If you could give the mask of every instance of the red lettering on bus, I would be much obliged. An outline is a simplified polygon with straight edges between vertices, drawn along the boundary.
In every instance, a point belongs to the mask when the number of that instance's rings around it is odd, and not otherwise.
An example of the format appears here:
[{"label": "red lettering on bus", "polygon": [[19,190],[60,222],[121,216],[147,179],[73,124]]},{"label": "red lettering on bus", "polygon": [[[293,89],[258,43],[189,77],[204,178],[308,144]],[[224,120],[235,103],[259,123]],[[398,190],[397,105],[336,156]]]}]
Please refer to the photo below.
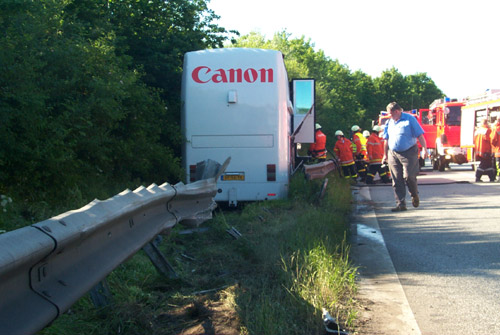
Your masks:
[{"label": "red lettering on bus", "polygon": [[206,69],[205,74],[207,74],[210,72],[210,68],[209,68],[205,66],[200,66],[196,68],[195,68],[192,73],[192,77],[195,82],[200,83],[205,83],[209,82],[209,80],[205,81],[202,81],[199,77],[200,72],[202,69]]},{"label": "red lettering on bus", "polygon": [[[241,69],[228,69],[230,81],[232,83],[236,82],[241,83],[242,81],[242,76],[243,70]],[[235,76],[236,74],[236,78]]]},{"label": "red lettering on bus", "polygon": [[[273,70],[271,69],[260,69],[260,74],[261,82],[273,82]],[[267,80],[266,77],[266,72],[267,74]]]},{"label": "red lettering on bus", "polygon": [[270,83],[274,82],[274,72],[272,68],[268,69],[263,68],[258,70],[252,68],[242,69],[219,69],[213,70],[206,66],[198,66],[193,70],[192,75],[193,80],[197,83],[203,84],[211,82],[216,83],[254,83],[259,80],[262,83]]},{"label": "red lettering on bus", "polygon": [[257,80],[258,74],[256,70],[250,68],[246,70],[245,69],[244,76],[245,81],[250,82],[248,83],[253,83]]},{"label": "red lettering on bus", "polygon": [[219,69],[214,71],[217,73],[212,76],[212,81],[215,83],[221,83],[219,82],[228,83],[226,73],[223,69]]}]

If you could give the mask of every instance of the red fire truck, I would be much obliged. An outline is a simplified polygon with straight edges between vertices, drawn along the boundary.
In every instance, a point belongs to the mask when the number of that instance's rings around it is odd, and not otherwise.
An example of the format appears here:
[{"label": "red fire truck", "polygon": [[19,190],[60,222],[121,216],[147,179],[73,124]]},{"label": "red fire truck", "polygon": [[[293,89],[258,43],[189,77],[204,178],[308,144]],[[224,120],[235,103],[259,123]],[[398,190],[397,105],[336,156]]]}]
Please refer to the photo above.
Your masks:
[{"label": "red fire truck", "polygon": [[[432,115],[432,122],[436,127],[435,148],[429,152],[433,168],[442,171],[452,163],[462,164],[468,162],[465,148],[461,148],[460,142],[461,120],[461,108],[466,104],[455,99],[446,98],[435,100],[429,107],[429,115]],[[432,145],[429,141],[427,145]]]},{"label": "red fire truck", "polygon": [[[414,116],[422,127],[425,132],[424,137],[426,140],[428,149],[435,149],[436,126],[432,122],[432,118],[429,118],[429,109],[413,109],[412,111],[403,111]],[[378,122],[378,126],[384,126],[386,122],[390,119],[390,115],[385,111],[381,111],[379,115]],[[425,166],[425,160],[419,155],[419,163],[421,167]],[[417,142],[420,149],[421,147],[420,142]]]},{"label": "red fire truck", "polygon": [[434,121],[433,115],[429,109],[419,109],[417,110],[413,110],[413,114],[415,114],[419,123],[425,132],[424,135],[427,144],[427,148],[431,150],[435,149],[437,127]]}]

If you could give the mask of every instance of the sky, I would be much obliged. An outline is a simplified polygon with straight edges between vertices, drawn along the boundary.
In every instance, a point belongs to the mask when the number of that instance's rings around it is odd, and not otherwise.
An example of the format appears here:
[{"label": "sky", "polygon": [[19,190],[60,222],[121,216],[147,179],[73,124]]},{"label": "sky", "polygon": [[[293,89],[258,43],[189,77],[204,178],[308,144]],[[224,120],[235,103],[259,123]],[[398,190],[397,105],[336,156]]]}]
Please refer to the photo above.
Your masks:
[{"label": "sky", "polygon": [[207,6],[221,18],[215,23],[229,30],[238,30],[242,36],[255,30],[271,40],[274,34],[285,30],[294,38],[304,37],[312,43],[316,51],[323,50],[326,56],[337,60],[352,71],[360,70],[374,78],[380,76],[382,72],[394,67],[405,76],[425,72],[448,97],[460,99],[480,94],[489,89],[500,89],[500,0],[307,0],[210,0]]}]

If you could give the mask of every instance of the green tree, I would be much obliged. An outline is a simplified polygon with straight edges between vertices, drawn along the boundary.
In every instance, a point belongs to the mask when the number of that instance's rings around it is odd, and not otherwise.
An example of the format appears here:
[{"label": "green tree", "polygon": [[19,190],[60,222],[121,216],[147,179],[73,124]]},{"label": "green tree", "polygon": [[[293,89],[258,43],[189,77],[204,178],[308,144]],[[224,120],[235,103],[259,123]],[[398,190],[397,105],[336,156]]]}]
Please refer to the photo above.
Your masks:
[{"label": "green tree", "polygon": [[428,108],[431,103],[436,99],[441,98],[444,96],[443,92],[438,88],[432,79],[428,77],[426,73],[418,73],[413,75],[409,75],[405,78],[410,88],[409,94],[410,94],[409,100],[411,101],[409,108],[412,109],[417,109]]},{"label": "green tree", "polygon": [[392,67],[392,68],[383,72],[380,77],[374,79],[374,83],[377,91],[378,97],[383,105],[384,106],[380,106],[380,110],[385,110],[385,106],[392,101],[396,101],[405,108],[410,105],[408,99],[409,86],[405,78],[396,68]]},{"label": "green tree", "polygon": [[180,92],[182,75],[183,57],[186,52],[222,46],[227,37],[227,31],[211,22],[219,17],[212,11],[207,8],[207,1],[203,0],[153,0],[147,1],[125,0],[109,0],[110,21],[117,36],[116,51],[118,55],[123,54],[131,57],[134,68],[144,73],[143,80],[147,86],[157,89],[166,107],[163,114],[158,115],[157,122],[163,125],[161,141],[164,145],[173,149],[176,155],[180,155],[181,140],[179,124],[180,114]]},{"label": "green tree", "polygon": [[68,190],[75,190],[87,199],[104,194],[98,190],[132,184],[180,180],[181,176],[179,160],[180,144],[178,105],[183,52],[221,44],[224,39],[224,30],[210,23],[216,16],[206,9],[206,1],[185,1],[41,0],[6,0],[0,3],[0,26],[3,32],[0,36],[0,141],[0,190],[32,201],[69,202]]},{"label": "green tree", "polygon": [[353,73],[356,96],[357,101],[358,100],[365,112],[364,118],[359,120],[359,125],[364,129],[371,129],[372,121],[377,120],[380,110],[380,101],[379,97],[376,93],[376,90],[374,80],[368,75],[359,70]]},{"label": "green tree", "polygon": [[392,69],[384,71],[381,76],[375,79],[374,81],[380,103],[380,110],[385,110],[385,106],[392,101],[397,101],[405,110],[427,108],[432,101],[443,96],[442,92],[436,85],[432,79],[428,77],[426,73],[418,73],[413,75],[403,76],[394,66]]}]

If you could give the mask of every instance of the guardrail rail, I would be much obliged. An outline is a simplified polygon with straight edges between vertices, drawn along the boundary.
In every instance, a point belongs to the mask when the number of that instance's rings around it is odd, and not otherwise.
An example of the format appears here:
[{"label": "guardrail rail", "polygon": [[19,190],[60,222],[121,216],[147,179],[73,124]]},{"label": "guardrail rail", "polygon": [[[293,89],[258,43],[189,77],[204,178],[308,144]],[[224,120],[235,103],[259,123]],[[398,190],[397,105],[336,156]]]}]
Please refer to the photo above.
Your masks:
[{"label": "guardrail rail", "polygon": [[[229,163],[229,157],[222,167],[215,162],[209,160],[202,163],[211,171],[217,171],[215,176],[186,185],[182,183],[172,185],[165,183],[159,186],[153,184],[146,188],[142,186],[133,191],[126,190],[105,201],[96,200],[77,210],[72,210],[41,222],[9,232],[0,235],[0,334],[33,334],[42,329],[71,307],[76,301],[106,277],[111,271],[138,251],[158,235],[168,233],[178,223],[190,226],[196,226],[210,218],[215,207],[216,181]],[[217,164],[218,168],[213,168],[213,164]]]}]

